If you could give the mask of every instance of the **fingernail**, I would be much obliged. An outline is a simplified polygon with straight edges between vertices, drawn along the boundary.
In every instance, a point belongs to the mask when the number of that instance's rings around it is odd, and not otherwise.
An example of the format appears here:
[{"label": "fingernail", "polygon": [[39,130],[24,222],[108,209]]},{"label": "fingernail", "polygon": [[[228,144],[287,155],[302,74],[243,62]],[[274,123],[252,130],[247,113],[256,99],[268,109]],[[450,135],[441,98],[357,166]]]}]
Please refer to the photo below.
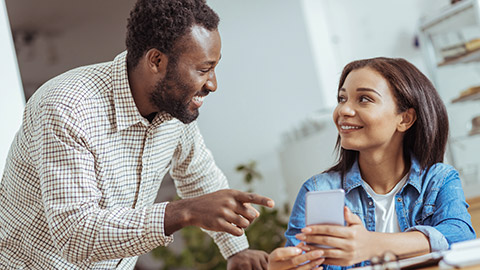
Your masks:
[{"label": "fingernail", "polygon": [[312,229],[309,227],[305,227],[307,228],[303,228],[301,231],[304,233],[308,233],[312,232]]},{"label": "fingernail", "polygon": [[297,233],[296,238],[300,240],[305,240],[306,238],[306,236],[302,234],[298,234]]},{"label": "fingernail", "polygon": [[296,248],[295,247],[294,252],[298,254],[302,252],[302,250],[298,248]]},{"label": "fingernail", "polygon": [[272,201],[268,201],[268,203],[267,203],[270,208],[274,207],[274,201],[270,200]]}]

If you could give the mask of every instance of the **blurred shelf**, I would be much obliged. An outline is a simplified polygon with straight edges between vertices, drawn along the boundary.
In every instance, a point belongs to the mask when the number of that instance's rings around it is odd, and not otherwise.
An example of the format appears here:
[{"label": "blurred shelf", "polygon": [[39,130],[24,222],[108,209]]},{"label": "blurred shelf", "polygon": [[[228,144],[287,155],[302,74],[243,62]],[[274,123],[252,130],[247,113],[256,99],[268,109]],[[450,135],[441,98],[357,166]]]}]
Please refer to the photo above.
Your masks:
[{"label": "blurred shelf", "polygon": [[[464,0],[456,3],[452,5],[446,7],[438,13],[431,15],[425,18],[421,21],[420,30],[423,32],[427,32],[431,35],[433,34],[442,33],[458,29],[458,28],[471,23],[470,18],[474,20],[476,19],[475,14],[475,10],[477,6],[477,0]],[[463,19],[460,21],[455,21],[455,23],[450,22],[453,20],[458,20],[458,18]],[[468,12],[472,12],[472,14],[465,15],[465,13],[470,13]],[[466,20],[462,20],[466,18]]]},{"label": "blurred shelf", "polygon": [[476,144],[480,138],[480,133],[472,133],[472,131],[467,131],[467,132],[461,135],[452,136],[449,138],[451,143],[452,143],[456,145],[467,143],[471,143],[473,140]]},{"label": "blurred shelf", "polygon": [[469,101],[480,100],[480,93],[477,93],[470,95],[456,98],[451,101],[452,104],[457,103],[459,103]]},{"label": "blurred shelf", "polygon": [[475,62],[480,61],[480,48],[475,50],[459,56],[451,58],[437,64],[439,67],[444,66],[457,64]]},{"label": "blurred shelf", "polygon": [[[419,37],[423,54],[432,80],[438,89],[443,87],[445,92],[441,93],[449,114],[450,128],[446,154],[448,163],[459,168],[466,168],[473,165],[480,170],[480,132],[476,124],[472,123],[473,117],[480,116],[480,91],[475,88],[480,88],[476,72],[480,70],[476,63],[480,63],[480,50],[479,46],[480,32],[480,0],[462,0],[439,11],[435,11],[420,20],[419,29]],[[468,183],[474,183],[480,187],[480,175],[470,176]],[[480,189],[469,189],[469,196],[480,196]],[[466,89],[462,91],[463,85],[471,85]]]}]

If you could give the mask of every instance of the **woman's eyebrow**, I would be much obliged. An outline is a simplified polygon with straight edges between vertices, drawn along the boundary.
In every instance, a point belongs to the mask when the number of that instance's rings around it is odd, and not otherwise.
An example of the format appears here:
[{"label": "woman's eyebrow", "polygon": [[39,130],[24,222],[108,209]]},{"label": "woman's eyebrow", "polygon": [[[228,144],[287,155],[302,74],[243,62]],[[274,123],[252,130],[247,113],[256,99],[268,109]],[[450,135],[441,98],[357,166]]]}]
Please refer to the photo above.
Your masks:
[{"label": "woman's eyebrow", "polygon": [[361,87],[359,88],[357,88],[357,92],[371,92],[375,93],[379,96],[382,97],[382,95],[377,91],[371,88]]}]

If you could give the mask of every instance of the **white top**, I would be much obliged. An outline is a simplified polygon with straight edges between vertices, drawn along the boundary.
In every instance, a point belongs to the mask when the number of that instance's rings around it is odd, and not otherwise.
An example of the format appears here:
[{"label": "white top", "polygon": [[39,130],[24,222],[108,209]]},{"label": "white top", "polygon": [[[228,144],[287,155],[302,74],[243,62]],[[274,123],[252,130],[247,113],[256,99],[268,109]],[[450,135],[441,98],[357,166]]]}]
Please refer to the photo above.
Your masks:
[{"label": "white top", "polygon": [[376,232],[383,232],[390,233],[401,232],[397,216],[395,209],[395,196],[401,189],[405,185],[407,178],[408,174],[404,176],[390,192],[386,194],[379,194],[375,193],[373,189],[369,186],[367,182],[363,181],[364,187],[367,192],[372,198],[374,202],[375,208],[375,220]]}]

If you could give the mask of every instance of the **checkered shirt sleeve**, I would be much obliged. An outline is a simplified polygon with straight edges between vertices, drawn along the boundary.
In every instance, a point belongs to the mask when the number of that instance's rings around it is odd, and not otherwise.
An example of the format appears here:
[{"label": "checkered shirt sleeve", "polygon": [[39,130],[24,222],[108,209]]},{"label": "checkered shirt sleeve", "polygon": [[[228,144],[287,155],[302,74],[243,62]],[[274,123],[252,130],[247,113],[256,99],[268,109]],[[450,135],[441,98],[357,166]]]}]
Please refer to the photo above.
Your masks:
[{"label": "checkered shirt sleeve", "polygon": [[[184,131],[181,137],[179,147],[176,152],[173,160],[171,172],[170,173],[175,182],[178,195],[183,198],[189,198],[213,192],[217,190],[228,188],[227,179],[220,169],[216,166],[211,152],[205,146],[204,141],[199,131],[196,123],[193,123]],[[214,240],[218,246],[223,257],[227,258],[249,247],[245,236],[236,237],[227,233],[209,231],[205,230]]]}]

